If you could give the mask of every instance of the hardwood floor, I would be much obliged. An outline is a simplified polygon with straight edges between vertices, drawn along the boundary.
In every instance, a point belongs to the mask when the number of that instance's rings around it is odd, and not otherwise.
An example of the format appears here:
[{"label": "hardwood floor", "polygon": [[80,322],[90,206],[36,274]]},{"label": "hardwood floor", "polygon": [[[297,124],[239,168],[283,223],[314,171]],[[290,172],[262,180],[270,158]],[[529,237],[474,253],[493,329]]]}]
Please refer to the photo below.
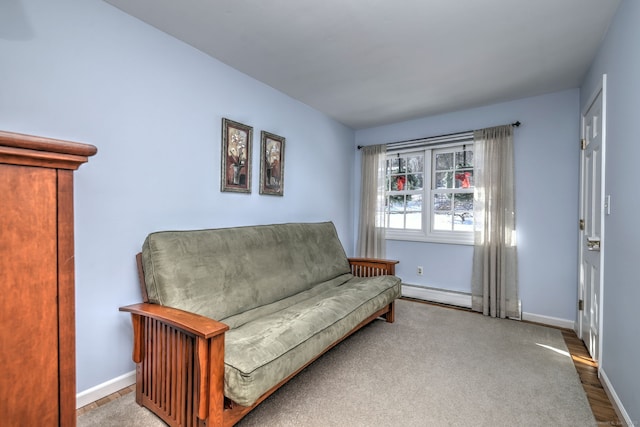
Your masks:
[{"label": "hardwood floor", "polygon": [[[620,421],[597,375],[597,363],[590,357],[584,344],[572,330],[560,329],[585,391],[593,413],[598,425],[619,426],[624,425]],[[122,396],[135,391],[135,384],[81,408],[77,409],[77,416],[104,405]],[[437,304],[406,298],[402,298],[422,303],[437,305],[459,310],[470,311],[468,309],[450,306],[442,304]]]},{"label": "hardwood floor", "polygon": [[561,329],[561,331],[567,347],[570,353],[586,394],[595,418],[599,425],[607,425],[616,426],[623,425],[620,421],[598,377],[597,368],[597,363],[590,357],[587,349],[582,340],[578,337],[574,331]]}]

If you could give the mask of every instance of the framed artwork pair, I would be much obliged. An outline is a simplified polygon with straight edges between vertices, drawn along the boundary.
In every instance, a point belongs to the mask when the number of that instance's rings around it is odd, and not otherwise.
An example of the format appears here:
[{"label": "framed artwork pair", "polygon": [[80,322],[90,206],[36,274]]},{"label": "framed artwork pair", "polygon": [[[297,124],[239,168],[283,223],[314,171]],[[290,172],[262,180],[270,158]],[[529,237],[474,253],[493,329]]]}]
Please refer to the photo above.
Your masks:
[{"label": "framed artwork pair", "polygon": [[[221,183],[221,191],[230,192],[251,193],[252,148],[253,128],[244,124],[223,118],[222,123]],[[285,138],[265,131],[261,131],[259,194],[283,196],[284,180],[284,158]]]}]

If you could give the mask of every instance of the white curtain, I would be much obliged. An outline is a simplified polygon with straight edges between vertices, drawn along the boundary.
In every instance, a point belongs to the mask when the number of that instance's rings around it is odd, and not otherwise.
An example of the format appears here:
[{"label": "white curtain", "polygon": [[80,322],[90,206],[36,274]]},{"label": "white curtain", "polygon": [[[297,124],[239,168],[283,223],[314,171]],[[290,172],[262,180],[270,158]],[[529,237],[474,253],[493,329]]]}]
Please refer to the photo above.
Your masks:
[{"label": "white curtain", "polygon": [[472,288],[472,308],[489,316],[504,318],[520,318],[520,308],[518,300],[517,267],[517,257],[515,223],[514,167],[512,126],[508,125],[474,131],[474,180],[475,184],[474,207],[474,246]]},{"label": "white curtain", "polygon": [[384,211],[385,205],[385,194],[384,187],[385,183],[386,149],[385,145],[364,146],[361,150],[362,156],[361,189],[360,210],[357,251],[358,257],[385,258],[386,254],[385,225]]}]

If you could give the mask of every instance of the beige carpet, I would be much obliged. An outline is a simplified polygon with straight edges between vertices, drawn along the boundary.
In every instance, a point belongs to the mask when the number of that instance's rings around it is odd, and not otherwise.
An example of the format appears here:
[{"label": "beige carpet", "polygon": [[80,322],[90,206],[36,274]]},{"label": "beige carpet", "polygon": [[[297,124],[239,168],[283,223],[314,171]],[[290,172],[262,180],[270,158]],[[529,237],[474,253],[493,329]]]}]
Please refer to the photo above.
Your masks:
[{"label": "beige carpet", "polygon": [[[542,426],[596,426],[595,420],[560,332],[554,329],[512,321],[490,319],[477,314],[400,300],[396,308],[396,322],[392,324],[376,321],[333,349],[289,382],[241,421],[238,426]],[[78,417],[78,427],[99,426],[164,426],[162,422],[135,404],[133,393]]]}]

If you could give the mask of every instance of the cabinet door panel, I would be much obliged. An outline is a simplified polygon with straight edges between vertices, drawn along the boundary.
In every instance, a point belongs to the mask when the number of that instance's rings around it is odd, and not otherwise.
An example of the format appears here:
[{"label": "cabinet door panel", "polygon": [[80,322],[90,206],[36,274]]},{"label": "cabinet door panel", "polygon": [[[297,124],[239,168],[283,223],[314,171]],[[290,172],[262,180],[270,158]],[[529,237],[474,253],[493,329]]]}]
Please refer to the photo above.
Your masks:
[{"label": "cabinet door panel", "polygon": [[49,426],[58,425],[59,413],[58,365],[57,260],[57,203],[56,170],[28,166],[0,165],[0,326],[0,365],[4,374],[0,377],[0,413],[8,426]]}]

